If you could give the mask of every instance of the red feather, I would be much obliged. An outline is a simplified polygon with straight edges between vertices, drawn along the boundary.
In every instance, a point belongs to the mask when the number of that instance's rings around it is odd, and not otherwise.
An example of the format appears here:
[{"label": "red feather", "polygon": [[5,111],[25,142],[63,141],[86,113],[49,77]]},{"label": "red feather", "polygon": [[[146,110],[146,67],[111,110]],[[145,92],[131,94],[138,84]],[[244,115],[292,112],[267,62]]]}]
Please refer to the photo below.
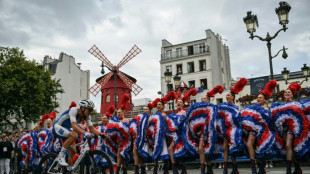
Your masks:
[{"label": "red feather", "polygon": [[40,123],[39,121],[39,125],[43,126],[45,121],[46,120],[50,117],[49,116],[48,114],[44,114],[42,117]]},{"label": "red feather", "polygon": [[292,91],[293,95],[295,95],[299,90],[300,92],[301,86],[301,85],[295,82],[294,82],[290,84],[288,88],[288,89]]},{"label": "red feather", "polygon": [[161,99],[165,102],[163,103],[166,103],[170,101],[175,99],[176,97],[176,93],[174,91],[170,91],[166,96]]},{"label": "red feather", "polygon": [[153,108],[156,107],[158,102],[162,100],[160,98],[156,98],[152,103],[152,107],[153,105],[152,109]]},{"label": "red feather", "polygon": [[49,116],[49,117],[53,122],[56,117],[56,112],[54,111],[52,111]]},{"label": "red feather", "polygon": [[151,104],[153,103],[148,103],[147,107],[151,110],[153,108],[155,107]]},{"label": "red feather", "polygon": [[74,164],[78,158],[79,156],[79,154],[75,154],[73,158],[72,159],[72,164]]},{"label": "red feather", "polygon": [[77,106],[75,102],[73,101],[72,101],[69,107],[69,108],[76,107]]},{"label": "red feather", "polygon": [[114,105],[110,105],[107,109],[106,114],[108,117],[111,117],[112,115],[115,111],[115,106]]},{"label": "red feather", "polygon": [[216,95],[214,94],[220,93],[221,95],[224,90],[224,87],[220,85],[217,85],[217,86],[212,89],[212,90],[207,93],[207,96],[209,97],[213,97]]},{"label": "red feather", "polygon": [[247,84],[248,80],[245,78],[241,78],[234,86],[233,88],[230,88],[231,92],[235,94],[237,94],[241,91],[242,91],[246,84]]},{"label": "red feather", "polygon": [[126,110],[127,108],[128,101],[130,100],[130,96],[128,94],[124,94],[122,97],[121,106],[122,109]]},{"label": "red feather", "polygon": [[23,152],[27,152],[27,145],[26,144],[22,144],[22,147],[21,148]]},{"label": "red feather", "polygon": [[260,91],[263,95],[267,97],[271,97],[273,91],[276,87],[277,86],[277,82],[274,80],[272,80],[268,82],[265,86],[264,90],[262,92],[260,89]]},{"label": "red feather", "polygon": [[191,89],[186,93],[182,99],[184,101],[186,101],[190,99],[190,96],[195,96],[197,94],[197,90],[198,89],[195,88]]}]

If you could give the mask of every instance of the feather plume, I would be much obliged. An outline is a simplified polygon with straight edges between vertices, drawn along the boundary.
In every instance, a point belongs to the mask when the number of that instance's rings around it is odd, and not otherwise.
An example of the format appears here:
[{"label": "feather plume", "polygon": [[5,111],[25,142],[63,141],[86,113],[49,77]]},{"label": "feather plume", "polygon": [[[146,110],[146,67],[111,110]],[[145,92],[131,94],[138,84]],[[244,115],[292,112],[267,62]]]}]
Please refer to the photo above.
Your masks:
[{"label": "feather plume", "polygon": [[170,91],[166,96],[161,99],[165,102],[163,103],[166,103],[172,100],[176,99],[176,97],[177,97],[175,92],[174,91]]},{"label": "feather plume", "polygon": [[53,122],[56,117],[56,112],[54,111],[52,111],[49,116],[49,117]]},{"label": "feather plume", "polygon": [[220,93],[220,94],[224,91],[224,87],[220,85],[216,85],[218,86],[215,86],[212,90],[207,93],[207,96],[209,97],[213,97],[216,95],[214,94]]},{"label": "feather plume", "polygon": [[184,102],[190,99],[190,96],[195,96],[197,94],[197,90],[198,89],[194,88],[192,89],[191,89],[186,93],[182,99]]},{"label": "feather plume", "polygon": [[156,98],[152,103],[152,106],[153,108],[156,107],[158,102],[162,100],[160,98]]},{"label": "feather plume", "polygon": [[108,117],[111,117],[115,111],[115,106],[114,105],[110,105],[107,109],[106,114]]},{"label": "feather plume", "polygon": [[246,84],[247,84],[248,80],[246,78],[242,78],[233,86],[235,87],[230,88],[231,92],[235,94],[237,94],[241,91],[242,91]]},{"label": "feather plume", "polygon": [[266,84],[264,89],[263,91],[259,90],[259,92],[260,92],[265,96],[269,98],[270,97],[271,97],[273,91],[277,85],[277,82],[274,80],[269,81],[267,84]]},{"label": "feather plume", "polygon": [[73,101],[72,101],[69,107],[69,108],[76,107],[77,106],[75,102]]},{"label": "feather plume", "polygon": [[130,96],[128,94],[124,94],[122,97],[121,106],[122,109],[126,110],[127,108],[128,101],[130,100]]},{"label": "feather plume", "polygon": [[153,108],[155,107],[151,104],[153,103],[148,103],[147,106],[150,110]]},{"label": "feather plume", "polygon": [[49,116],[48,114],[44,114],[41,119],[39,123],[39,125],[43,126],[45,121],[46,120],[50,117]]},{"label": "feather plume", "polygon": [[290,84],[288,88],[288,89],[292,91],[293,95],[295,95],[299,90],[300,92],[301,86],[301,85],[295,82],[294,82]]}]

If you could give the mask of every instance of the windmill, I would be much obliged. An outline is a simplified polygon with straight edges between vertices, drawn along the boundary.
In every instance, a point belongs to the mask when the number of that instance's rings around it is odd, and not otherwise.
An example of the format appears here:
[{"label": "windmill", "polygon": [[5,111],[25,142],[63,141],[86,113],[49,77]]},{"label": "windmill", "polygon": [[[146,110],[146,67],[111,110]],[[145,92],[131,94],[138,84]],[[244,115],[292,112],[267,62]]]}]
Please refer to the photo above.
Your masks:
[{"label": "windmill", "polygon": [[[132,77],[118,70],[142,51],[135,45],[131,49],[119,63],[117,66],[114,66],[104,55],[96,45],[95,45],[88,50],[89,54],[90,53],[95,57],[102,61],[102,66],[101,64],[102,69],[101,73],[104,74],[104,67],[106,67],[111,71],[107,74],[102,76],[97,79],[95,84],[88,91],[95,96],[101,91],[102,92],[101,103],[101,109],[100,113],[105,113],[106,109],[112,103],[111,96],[113,97],[114,104],[117,109],[117,103],[120,103],[120,100],[117,99],[122,97],[120,96],[126,93],[131,96],[131,91],[137,96],[142,90],[142,88],[136,84],[136,80]],[[132,110],[132,106],[127,109]],[[109,90],[114,87],[114,94],[113,90]],[[111,79],[113,75],[114,79]]]}]

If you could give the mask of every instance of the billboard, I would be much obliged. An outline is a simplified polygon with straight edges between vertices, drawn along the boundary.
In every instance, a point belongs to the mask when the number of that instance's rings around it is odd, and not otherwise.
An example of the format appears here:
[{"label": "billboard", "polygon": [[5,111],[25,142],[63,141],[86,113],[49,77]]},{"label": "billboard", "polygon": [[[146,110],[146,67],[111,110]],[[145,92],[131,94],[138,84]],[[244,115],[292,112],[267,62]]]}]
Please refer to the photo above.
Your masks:
[{"label": "billboard", "polygon": [[262,89],[260,90],[264,90],[265,85],[269,82],[269,76],[264,76],[266,77],[262,77],[254,78],[250,79],[250,87],[251,95],[254,95],[259,94],[259,90]]}]

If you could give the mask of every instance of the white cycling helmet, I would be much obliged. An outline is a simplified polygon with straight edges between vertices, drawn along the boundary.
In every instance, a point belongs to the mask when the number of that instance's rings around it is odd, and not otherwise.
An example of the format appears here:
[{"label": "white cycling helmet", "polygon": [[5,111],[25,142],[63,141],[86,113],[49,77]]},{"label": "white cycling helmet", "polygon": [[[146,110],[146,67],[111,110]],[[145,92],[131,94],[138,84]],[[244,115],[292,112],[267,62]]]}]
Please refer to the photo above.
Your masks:
[{"label": "white cycling helmet", "polygon": [[80,108],[81,106],[85,108],[88,108],[92,109],[96,106],[95,105],[92,100],[88,99],[83,99],[85,100],[80,100],[79,104]]}]

